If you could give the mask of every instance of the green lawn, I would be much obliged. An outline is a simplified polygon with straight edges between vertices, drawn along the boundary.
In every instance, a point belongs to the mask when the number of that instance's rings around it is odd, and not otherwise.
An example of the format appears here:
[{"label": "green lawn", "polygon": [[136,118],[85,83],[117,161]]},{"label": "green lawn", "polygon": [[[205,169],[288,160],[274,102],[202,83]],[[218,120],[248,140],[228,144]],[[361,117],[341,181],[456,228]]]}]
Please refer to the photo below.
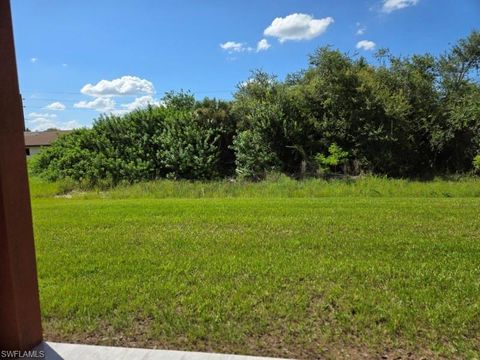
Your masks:
[{"label": "green lawn", "polygon": [[337,358],[386,355],[473,358],[480,353],[480,192],[479,181],[416,183],[369,180],[373,185],[308,182],[304,183],[228,184],[176,184],[172,182],[144,184],[102,192],[79,193],[71,198],[52,198],[58,190],[54,185],[46,186],[34,179],[32,186],[33,208],[44,332],[47,340],[306,358]]}]

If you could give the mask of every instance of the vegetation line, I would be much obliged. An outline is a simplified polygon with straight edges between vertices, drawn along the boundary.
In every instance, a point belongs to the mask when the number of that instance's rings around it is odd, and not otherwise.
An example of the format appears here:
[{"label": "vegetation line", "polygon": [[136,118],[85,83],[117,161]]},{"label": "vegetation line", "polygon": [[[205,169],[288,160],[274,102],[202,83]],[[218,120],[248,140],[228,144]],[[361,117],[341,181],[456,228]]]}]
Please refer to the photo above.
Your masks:
[{"label": "vegetation line", "polygon": [[119,185],[113,188],[79,188],[77,183],[70,181],[63,180],[55,182],[48,182],[36,177],[31,177],[30,182],[31,195],[33,199],[58,197],[63,198],[89,199],[180,198],[188,199],[203,198],[310,198],[333,197],[392,197],[399,198],[406,197],[429,198],[455,198],[480,197],[480,179],[472,177],[447,180],[439,179],[427,182],[391,179],[369,176],[356,179],[344,180],[335,180],[309,179],[298,181],[281,174],[270,174],[263,182],[237,181],[228,180],[208,181],[162,180]]},{"label": "vegetation line", "polygon": [[189,93],[166,93],[161,106],[140,109],[124,115],[105,115],[96,120],[92,129],[81,129],[61,138],[33,160],[32,169],[35,174],[49,180],[70,179],[82,186],[105,186],[161,179],[209,180],[231,178],[261,180],[273,170],[299,178],[314,176],[373,174],[404,178],[432,178],[437,175],[480,173],[480,87],[478,73],[480,66],[480,32],[475,31],[438,58],[429,54],[397,57],[385,50],[377,52],[377,64],[368,63],[364,58],[353,58],[327,47],[320,48],[310,57],[308,68],[287,76],[284,81],[260,71],[254,72],[251,78],[239,85],[232,102],[209,99],[198,101]]}]

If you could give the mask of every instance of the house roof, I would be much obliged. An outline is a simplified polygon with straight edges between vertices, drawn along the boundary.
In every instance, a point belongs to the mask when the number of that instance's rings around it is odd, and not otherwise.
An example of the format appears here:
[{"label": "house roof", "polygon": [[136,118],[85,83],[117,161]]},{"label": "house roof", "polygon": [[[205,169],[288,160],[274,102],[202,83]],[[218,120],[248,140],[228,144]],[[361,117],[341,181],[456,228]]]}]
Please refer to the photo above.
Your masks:
[{"label": "house roof", "polygon": [[42,132],[24,132],[25,144],[27,147],[32,146],[47,146],[49,145],[60,136],[68,133],[71,131],[46,131]]}]

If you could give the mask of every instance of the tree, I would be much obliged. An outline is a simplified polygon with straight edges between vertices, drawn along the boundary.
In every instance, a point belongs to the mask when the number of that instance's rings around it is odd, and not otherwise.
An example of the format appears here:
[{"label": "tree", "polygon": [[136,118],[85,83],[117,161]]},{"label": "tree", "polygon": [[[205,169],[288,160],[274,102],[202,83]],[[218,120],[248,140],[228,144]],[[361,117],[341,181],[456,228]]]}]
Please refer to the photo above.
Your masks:
[{"label": "tree", "polygon": [[36,170],[50,179],[68,178],[93,184],[103,181],[113,184],[163,178],[209,179],[234,175],[255,180],[263,179],[268,171],[275,170],[300,178],[314,173],[319,165],[325,170],[334,171],[342,164],[355,168],[355,172],[363,171],[397,177],[425,177],[460,172],[470,172],[477,162],[472,162],[480,152],[480,33],[475,31],[438,58],[426,53],[404,57],[395,56],[387,49],[381,49],[377,54],[378,63],[369,63],[365,58],[349,55],[328,47],[321,47],[310,56],[307,68],[291,74],[283,81],[261,70],[254,71],[248,80],[239,84],[231,102],[207,98],[199,101],[189,92],[167,92],[158,106],[152,106],[120,116],[104,115],[95,121],[92,129],[73,132],[57,141],[36,160]]},{"label": "tree", "polygon": [[478,73],[480,66],[480,32],[474,30],[466,39],[462,39],[448,52],[440,57],[438,64],[439,72],[439,88],[442,98],[442,108],[443,120],[433,133],[432,142],[439,154],[438,158],[443,171],[467,171],[471,166],[471,160],[480,148],[480,87]]}]

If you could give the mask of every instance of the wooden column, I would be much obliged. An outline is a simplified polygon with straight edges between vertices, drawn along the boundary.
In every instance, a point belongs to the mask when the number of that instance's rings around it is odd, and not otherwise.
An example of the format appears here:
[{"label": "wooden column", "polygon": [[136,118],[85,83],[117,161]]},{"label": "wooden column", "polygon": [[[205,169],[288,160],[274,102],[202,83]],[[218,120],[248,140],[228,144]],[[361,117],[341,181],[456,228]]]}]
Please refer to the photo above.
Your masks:
[{"label": "wooden column", "polygon": [[42,341],[42,335],[33,233],[30,200],[26,164],[26,157],[23,131],[24,125],[22,103],[19,89],[14,47],[10,4],[10,0],[0,0],[0,350],[28,350]]}]

